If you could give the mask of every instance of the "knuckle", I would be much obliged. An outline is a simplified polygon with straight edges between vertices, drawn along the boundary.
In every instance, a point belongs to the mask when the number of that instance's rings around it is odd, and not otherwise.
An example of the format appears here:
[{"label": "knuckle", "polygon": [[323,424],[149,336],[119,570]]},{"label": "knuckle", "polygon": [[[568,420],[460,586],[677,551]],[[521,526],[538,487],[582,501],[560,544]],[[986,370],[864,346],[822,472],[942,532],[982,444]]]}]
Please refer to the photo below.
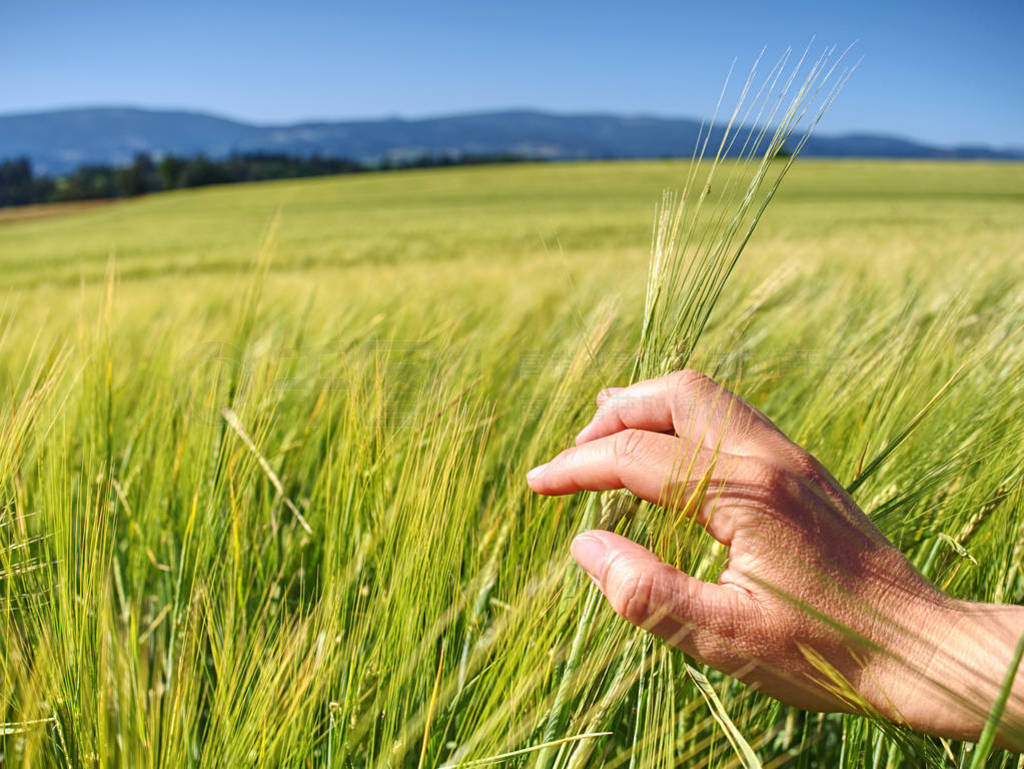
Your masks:
[{"label": "knuckle", "polygon": [[633,429],[627,429],[621,431],[615,435],[613,446],[613,450],[616,461],[624,463],[630,463],[638,461],[642,455],[642,450],[645,437],[643,430]]},{"label": "knuckle", "polygon": [[790,461],[799,473],[811,480],[818,482],[824,482],[826,472],[818,461],[807,451],[795,444],[793,444]]},{"label": "knuckle", "polygon": [[718,384],[701,372],[693,369],[685,369],[670,375],[671,379],[669,384],[670,398],[674,422],[691,420],[704,409],[719,390]]},{"label": "knuckle", "polygon": [[609,598],[613,608],[618,614],[633,624],[642,624],[651,614],[651,601],[654,590],[654,577],[648,573],[624,566],[621,571],[613,580]]},{"label": "knuckle", "polygon": [[780,633],[768,623],[754,621],[751,627],[751,617],[723,617],[705,634],[700,637],[697,652],[698,656],[712,666],[733,671],[738,668],[747,668],[777,658],[779,649],[782,645],[777,639]]},{"label": "knuckle", "polygon": [[694,369],[684,369],[670,375],[673,379],[673,384],[676,390],[685,392],[705,389],[709,385],[714,385],[714,383],[706,374]]},{"label": "knuckle", "polygon": [[760,459],[750,459],[748,474],[749,479],[762,493],[769,501],[785,496],[791,487],[792,483],[789,472],[782,466],[772,461]]}]

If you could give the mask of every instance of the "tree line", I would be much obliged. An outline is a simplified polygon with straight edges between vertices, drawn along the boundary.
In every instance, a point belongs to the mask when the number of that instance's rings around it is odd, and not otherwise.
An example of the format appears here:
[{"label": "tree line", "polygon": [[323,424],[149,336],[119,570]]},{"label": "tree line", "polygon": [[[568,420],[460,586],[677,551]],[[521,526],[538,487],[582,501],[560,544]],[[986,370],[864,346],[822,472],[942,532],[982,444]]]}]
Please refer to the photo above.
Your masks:
[{"label": "tree line", "polygon": [[30,160],[24,156],[0,162],[0,207],[40,203],[135,197],[146,193],[210,185],[380,171],[488,163],[521,162],[527,158],[507,153],[476,155],[423,155],[408,159],[385,159],[371,164],[344,158],[314,155],[309,157],[257,152],[233,155],[223,159],[213,159],[203,155],[184,157],[168,154],[157,160],[146,154],[137,154],[131,164],[123,166],[87,164],[64,176],[35,175]]}]

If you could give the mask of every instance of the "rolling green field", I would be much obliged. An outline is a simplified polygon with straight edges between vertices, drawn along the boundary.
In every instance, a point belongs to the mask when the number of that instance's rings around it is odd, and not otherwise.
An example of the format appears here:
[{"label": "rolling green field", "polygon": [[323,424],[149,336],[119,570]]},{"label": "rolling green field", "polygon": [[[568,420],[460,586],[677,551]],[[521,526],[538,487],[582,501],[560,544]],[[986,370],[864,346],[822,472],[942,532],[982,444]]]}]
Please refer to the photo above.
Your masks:
[{"label": "rolling green field", "polygon": [[[712,698],[686,673],[683,655],[628,625],[595,598],[567,553],[582,516],[581,498],[538,498],[525,487],[524,472],[567,444],[590,415],[599,388],[625,382],[636,352],[655,205],[663,188],[681,185],[686,165],[668,161],[472,167],[222,187],[163,194],[51,217],[0,223],[0,746],[5,764],[29,766],[418,767],[492,765],[520,767],[743,767],[731,725],[766,767],[967,766],[973,746],[926,738],[860,717],[810,714],[786,708],[708,669]],[[798,161],[766,214],[719,301],[692,363],[752,401],[847,484],[876,456],[887,456],[857,489],[856,500],[932,581],[960,598],[1024,602],[1024,167],[1018,164]],[[690,573],[713,576],[725,555],[702,536],[687,555]],[[580,617],[592,616],[575,668],[565,670]],[[1024,766],[1016,756],[994,752],[988,766]],[[919,420],[915,418],[961,367],[955,383]],[[552,711],[564,712],[564,730],[550,734]]]}]

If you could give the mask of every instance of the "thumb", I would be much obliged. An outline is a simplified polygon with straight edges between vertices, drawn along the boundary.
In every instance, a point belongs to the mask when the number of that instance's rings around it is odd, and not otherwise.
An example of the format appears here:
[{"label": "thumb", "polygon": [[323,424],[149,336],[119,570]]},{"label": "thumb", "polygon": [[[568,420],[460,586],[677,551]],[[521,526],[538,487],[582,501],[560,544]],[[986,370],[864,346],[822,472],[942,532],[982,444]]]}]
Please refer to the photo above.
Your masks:
[{"label": "thumb", "polygon": [[578,535],[572,542],[571,551],[575,560],[594,580],[616,612],[630,622],[652,632],[701,661],[716,667],[730,666],[737,658],[736,638],[743,628],[751,625],[753,609],[749,596],[739,590],[698,580],[667,564],[642,546],[624,537],[603,530],[591,530]]}]

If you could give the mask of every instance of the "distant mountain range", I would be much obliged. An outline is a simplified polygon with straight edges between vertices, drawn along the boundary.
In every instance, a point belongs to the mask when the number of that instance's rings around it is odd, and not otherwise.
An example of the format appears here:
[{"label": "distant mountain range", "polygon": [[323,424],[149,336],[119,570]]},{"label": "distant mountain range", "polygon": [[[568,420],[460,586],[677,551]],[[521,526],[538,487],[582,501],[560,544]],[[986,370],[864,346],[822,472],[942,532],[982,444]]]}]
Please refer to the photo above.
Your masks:
[{"label": "distant mountain range", "polygon": [[[296,155],[322,154],[371,162],[382,158],[407,159],[425,155],[485,155],[505,153],[540,159],[648,158],[691,155],[701,123],[693,119],[605,114],[562,114],[524,110],[455,115],[433,118],[310,122],[282,125],[251,124],[199,112],[121,108],[84,108],[32,113],[0,115],[0,159],[28,155],[37,173],[62,174],[84,163],[128,164],[136,153],[223,156],[234,153],[263,151]],[[835,157],[1024,159],[1024,148],[999,149],[982,146],[939,147],[899,137],[880,134],[817,135],[804,147],[806,156]]]}]

